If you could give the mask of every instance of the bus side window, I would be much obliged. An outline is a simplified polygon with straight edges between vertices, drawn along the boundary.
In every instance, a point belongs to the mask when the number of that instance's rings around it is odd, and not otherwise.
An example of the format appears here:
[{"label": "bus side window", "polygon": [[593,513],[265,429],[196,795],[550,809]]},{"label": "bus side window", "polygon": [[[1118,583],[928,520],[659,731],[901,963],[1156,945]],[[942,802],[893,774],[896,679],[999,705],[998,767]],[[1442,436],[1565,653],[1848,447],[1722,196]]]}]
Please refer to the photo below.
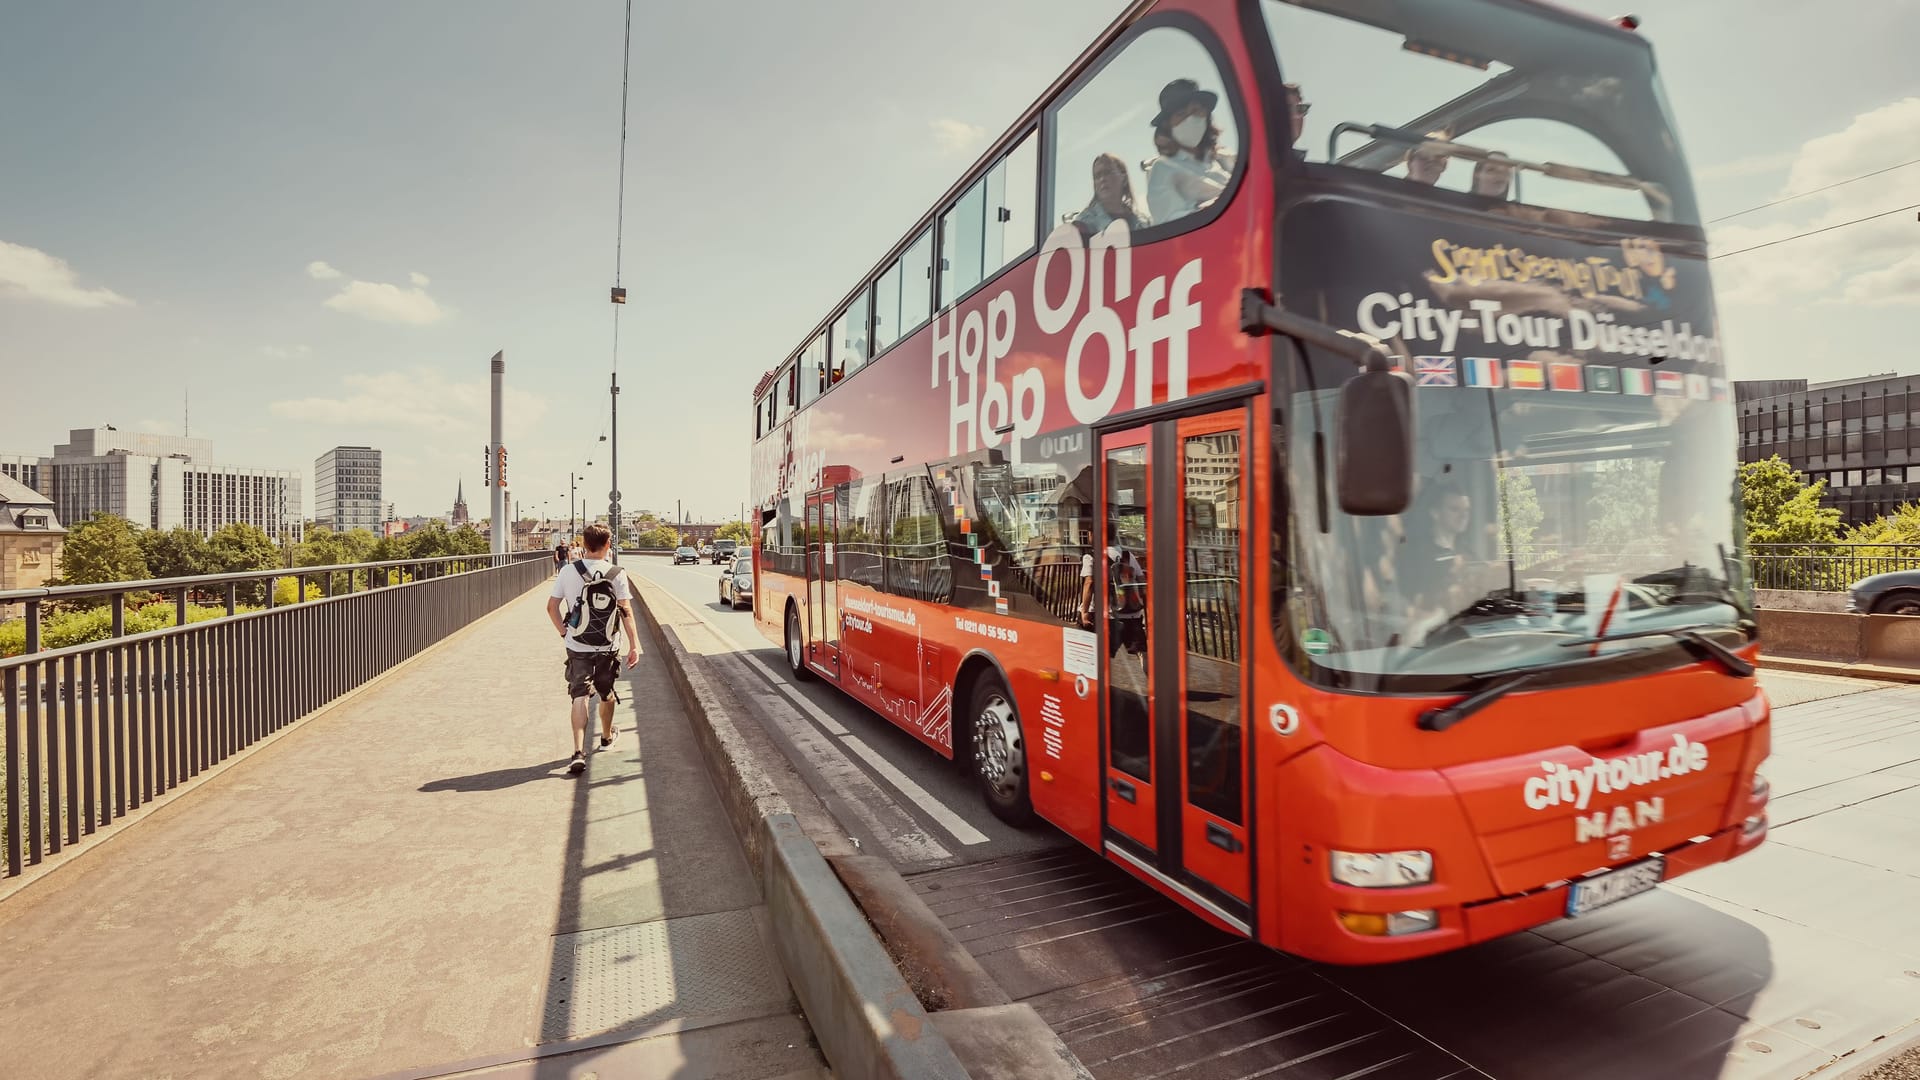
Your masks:
[{"label": "bus side window", "polygon": [[1136,232],[1191,217],[1181,229],[1200,223],[1228,189],[1242,158],[1240,129],[1221,72],[1204,46],[1191,33],[1172,27],[1155,27],[1127,43],[1091,79],[1054,107],[1055,139],[1049,171],[1048,221],[1075,224],[1085,236],[1100,232],[1117,220]]},{"label": "bus side window", "polygon": [[802,352],[799,368],[800,405],[804,406],[816,398],[826,387],[827,336],[822,334],[811,341]]}]

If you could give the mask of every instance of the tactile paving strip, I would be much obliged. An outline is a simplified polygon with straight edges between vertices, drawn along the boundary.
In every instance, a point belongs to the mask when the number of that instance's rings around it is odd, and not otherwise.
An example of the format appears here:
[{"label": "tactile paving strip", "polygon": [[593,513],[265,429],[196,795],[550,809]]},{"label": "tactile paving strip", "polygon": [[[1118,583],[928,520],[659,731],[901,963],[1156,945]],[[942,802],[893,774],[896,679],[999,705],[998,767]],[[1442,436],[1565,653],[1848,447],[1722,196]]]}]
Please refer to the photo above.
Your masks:
[{"label": "tactile paving strip", "polygon": [[787,1007],[792,998],[786,981],[771,959],[771,945],[763,940],[751,909],[720,912],[564,934],[554,939],[541,1036],[542,1042],[581,1037],[669,1020],[765,1007],[771,1011]]}]

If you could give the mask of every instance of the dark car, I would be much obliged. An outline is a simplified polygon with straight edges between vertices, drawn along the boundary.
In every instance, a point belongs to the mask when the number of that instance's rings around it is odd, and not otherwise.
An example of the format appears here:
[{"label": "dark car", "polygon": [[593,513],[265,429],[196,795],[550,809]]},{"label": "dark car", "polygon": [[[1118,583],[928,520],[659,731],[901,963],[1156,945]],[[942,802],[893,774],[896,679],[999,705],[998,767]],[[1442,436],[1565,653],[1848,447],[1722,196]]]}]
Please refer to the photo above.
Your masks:
[{"label": "dark car", "polygon": [[753,579],[751,565],[744,562],[738,562],[723,570],[719,580],[719,600],[735,609],[745,606],[751,607],[753,603]]},{"label": "dark car", "polygon": [[1870,576],[1853,583],[1849,590],[1847,610],[1854,613],[1873,614],[1920,615],[1920,570],[1889,572]]},{"label": "dark car", "polygon": [[712,562],[716,564],[732,561],[737,553],[737,541],[733,539],[721,539],[714,542],[711,550]]},{"label": "dark car", "polygon": [[678,565],[683,562],[696,564],[699,560],[698,552],[692,547],[684,545],[676,548],[673,557],[673,564]]}]

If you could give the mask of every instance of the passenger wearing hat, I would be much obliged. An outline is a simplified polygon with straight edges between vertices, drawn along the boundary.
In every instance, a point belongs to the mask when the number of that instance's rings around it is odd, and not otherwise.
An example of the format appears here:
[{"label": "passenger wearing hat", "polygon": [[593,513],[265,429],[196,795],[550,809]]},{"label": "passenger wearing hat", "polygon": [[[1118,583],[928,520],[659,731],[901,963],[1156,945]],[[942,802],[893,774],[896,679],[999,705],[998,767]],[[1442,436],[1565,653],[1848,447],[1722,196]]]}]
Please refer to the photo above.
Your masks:
[{"label": "passenger wearing hat", "polygon": [[1168,83],[1159,94],[1160,110],[1152,122],[1161,157],[1153,162],[1148,174],[1147,199],[1150,218],[1157,224],[1178,219],[1211,204],[1224,190],[1235,168],[1235,155],[1218,147],[1221,131],[1211,120],[1219,95],[1199,88],[1195,80],[1183,78]]}]

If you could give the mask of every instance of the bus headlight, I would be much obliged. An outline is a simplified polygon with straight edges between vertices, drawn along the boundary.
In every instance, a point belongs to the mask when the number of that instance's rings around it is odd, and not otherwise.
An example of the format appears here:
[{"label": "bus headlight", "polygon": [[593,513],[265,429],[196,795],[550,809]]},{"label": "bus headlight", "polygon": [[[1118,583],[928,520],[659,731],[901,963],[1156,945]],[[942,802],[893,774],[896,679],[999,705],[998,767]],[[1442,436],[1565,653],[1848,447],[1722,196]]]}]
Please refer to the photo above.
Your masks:
[{"label": "bus headlight", "polygon": [[1379,853],[1360,853],[1330,850],[1330,874],[1335,882],[1359,888],[1388,888],[1430,884],[1433,879],[1433,854],[1424,850],[1409,850]]}]

